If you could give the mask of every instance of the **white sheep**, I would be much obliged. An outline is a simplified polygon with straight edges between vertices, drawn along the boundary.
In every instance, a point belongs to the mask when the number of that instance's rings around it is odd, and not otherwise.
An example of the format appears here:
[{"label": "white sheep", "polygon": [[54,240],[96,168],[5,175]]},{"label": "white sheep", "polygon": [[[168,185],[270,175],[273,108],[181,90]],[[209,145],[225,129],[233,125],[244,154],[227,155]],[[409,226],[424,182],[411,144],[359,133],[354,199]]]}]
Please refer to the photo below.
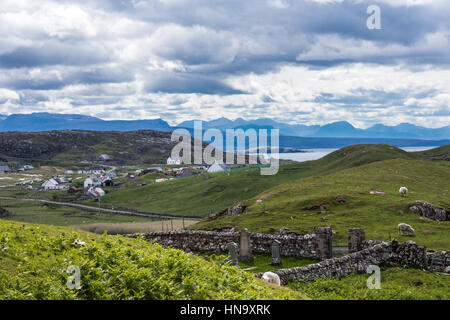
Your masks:
[{"label": "white sheep", "polygon": [[273,283],[277,285],[279,285],[281,284],[280,277],[276,274],[273,272],[269,272],[271,271],[264,273],[261,279],[264,281],[271,283]]},{"label": "white sheep", "polygon": [[73,245],[85,246],[86,244],[86,242],[76,239],[72,244]]},{"label": "white sheep", "polygon": [[403,231],[404,232],[411,234],[413,236],[415,236],[415,230],[409,225],[405,223],[401,223],[399,224],[398,225],[398,233],[399,235],[403,235]]},{"label": "white sheep", "polygon": [[408,190],[407,188],[402,186],[403,187],[400,187],[399,192],[403,198],[404,197],[405,197],[408,191]]}]

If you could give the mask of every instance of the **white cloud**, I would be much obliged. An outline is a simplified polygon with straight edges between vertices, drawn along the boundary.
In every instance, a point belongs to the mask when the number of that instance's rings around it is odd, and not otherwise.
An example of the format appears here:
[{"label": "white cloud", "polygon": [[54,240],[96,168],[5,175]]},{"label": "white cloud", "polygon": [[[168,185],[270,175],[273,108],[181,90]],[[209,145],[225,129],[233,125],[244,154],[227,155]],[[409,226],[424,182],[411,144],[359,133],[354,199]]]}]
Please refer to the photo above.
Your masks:
[{"label": "white cloud", "polygon": [[[382,19],[388,19],[391,8],[406,10],[420,6],[420,10],[405,11],[410,17],[396,14],[403,11],[391,11],[396,34],[387,29],[386,39],[377,37],[375,33],[365,33],[365,11],[359,6],[373,1],[346,0],[310,0],[306,1],[278,0],[219,1],[213,5],[207,0],[122,1],[96,0],[85,2],[72,0],[52,1],[3,0],[0,12],[0,107],[0,113],[44,111],[100,115],[108,119],[164,118],[173,124],[193,118],[244,117],[249,118],[268,117],[292,123],[321,124],[337,120],[350,120],[354,125],[365,126],[378,122],[393,124],[406,121],[431,127],[449,125],[450,33],[448,19],[449,1],[420,0],[374,1],[382,5]],[[326,9],[333,13],[328,20],[321,13]],[[240,90],[249,94],[236,94]]]}]

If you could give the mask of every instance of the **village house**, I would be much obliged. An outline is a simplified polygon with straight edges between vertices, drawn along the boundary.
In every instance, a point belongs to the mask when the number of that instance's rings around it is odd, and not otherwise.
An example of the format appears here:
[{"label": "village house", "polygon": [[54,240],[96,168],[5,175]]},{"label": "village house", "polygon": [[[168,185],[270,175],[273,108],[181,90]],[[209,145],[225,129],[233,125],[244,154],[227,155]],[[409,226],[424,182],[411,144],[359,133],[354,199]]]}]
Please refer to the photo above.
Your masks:
[{"label": "village house", "polygon": [[42,189],[46,191],[51,190],[62,190],[68,187],[68,186],[61,182],[62,181],[58,178],[51,178],[43,183],[41,186]]},{"label": "village house", "polygon": [[104,196],[106,194],[104,190],[98,187],[91,187],[87,190],[86,195],[88,195],[96,198]]},{"label": "village house", "polygon": [[102,185],[101,184],[101,180],[98,178],[92,177],[88,177],[90,178],[85,179],[84,184],[84,189],[86,190],[90,188],[90,187],[94,187]]},{"label": "village house", "polygon": [[86,179],[85,180],[83,185],[85,190],[89,189],[90,187],[109,186],[113,186],[113,182],[110,178],[106,176],[95,178],[97,177],[90,177]]},{"label": "village house", "polygon": [[101,169],[91,169],[87,170],[78,170],[78,174],[91,175],[99,175],[105,173],[105,171]]},{"label": "village house", "polygon": [[180,159],[178,158],[173,158],[169,157],[167,160],[167,164],[170,165],[180,165],[182,163]]},{"label": "village house", "polygon": [[230,167],[222,162],[215,160],[213,164],[208,168],[207,172],[210,173],[220,172],[225,171],[229,171],[230,169]]}]

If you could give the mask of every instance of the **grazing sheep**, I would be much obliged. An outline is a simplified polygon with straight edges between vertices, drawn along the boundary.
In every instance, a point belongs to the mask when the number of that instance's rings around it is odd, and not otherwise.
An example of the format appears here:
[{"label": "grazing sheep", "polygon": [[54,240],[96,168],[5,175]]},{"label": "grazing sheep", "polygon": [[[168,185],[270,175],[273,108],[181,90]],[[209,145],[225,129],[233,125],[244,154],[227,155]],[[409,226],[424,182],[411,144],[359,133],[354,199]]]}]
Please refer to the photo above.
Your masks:
[{"label": "grazing sheep", "polygon": [[403,187],[400,187],[399,192],[403,198],[404,197],[405,197],[408,191],[408,190],[407,188],[402,186]]},{"label": "grazing sheep", "polygon": [[401,223],[399,224],[398,225],[398,233],[399,235],[403,235],[403,232],[406,232],[408,234],[412,234],[410,235],[415,236],[415,232],[413,228],[409,225],[405,223]]},{"label": "grazing sheep", "polygon": [[74,245],[85,246],[86,244],[85,242],[77,239],[71,244]]},{"label": "grazing sheep", "polygon": [[262,277],[261,279],[264,281],[271,283],[273,283],[277,285],[279,285],[281,284],[280,277],[276,274],[272,272],[265,272]]}]

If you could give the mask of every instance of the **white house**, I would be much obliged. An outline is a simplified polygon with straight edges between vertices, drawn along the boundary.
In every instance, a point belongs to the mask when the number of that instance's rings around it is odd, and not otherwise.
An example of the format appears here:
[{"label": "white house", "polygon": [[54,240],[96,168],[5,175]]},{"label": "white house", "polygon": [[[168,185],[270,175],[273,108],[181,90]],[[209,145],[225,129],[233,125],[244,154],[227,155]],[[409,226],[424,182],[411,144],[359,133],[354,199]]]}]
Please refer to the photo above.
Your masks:
[{"label": "white house", "polygon": [[99,169],[91,169],[89,170],[78,170],[78,174],[88,174],[88,175],[92,174],[96,175],[98,174],[102,174],[106,171]]},{"label": "white house", "polygon": [[88,177],[90,178],[85,179],[84,184],[84,189],[87,189],[91,187],[96,187],[101,185],[102,183],[102,181],[100,179],[96,178]]},{"label": "white house", "polygon": [[87,194],[92,196],[95,197],[101,197],[105,195],[106,194],[104,190],[98,187],[90,187],[87,192]]},{"label": "white house", "polygon": [[57,185],[58,187],[58,182],[54,179],[52,178],[44,182],[41,186],[44,190],[51,190],[56,189]]},{"label": "white house", "polygon": [[207,172],[210,173],[226,171],[229,171],[230,169],[230,167],[222,162],[215,160],[213,164],[208,168]]},{"label": "white house", "polygon": [[169,180],[165,178],[159,178],[161,179],[156,179],[155,182],[157,183],[159,183],[164,182]]},{"label": "white house", "polygon": [[52,178],[43,183],[41,186],[44,190],[62,190],[66,188],[67,186],[68,185],[60,184],[56,179]]},{"label": "white house", "polygon": [[64,174],[70,175],[74,174],[73,170],[68,170],[64,172],[66,173]]},{"label": "white house", "polygon": [[180,165],[182,163],[180,159],[178,158],[173,158],[169,157],[167,160],[167,164],[170,165]]}]

